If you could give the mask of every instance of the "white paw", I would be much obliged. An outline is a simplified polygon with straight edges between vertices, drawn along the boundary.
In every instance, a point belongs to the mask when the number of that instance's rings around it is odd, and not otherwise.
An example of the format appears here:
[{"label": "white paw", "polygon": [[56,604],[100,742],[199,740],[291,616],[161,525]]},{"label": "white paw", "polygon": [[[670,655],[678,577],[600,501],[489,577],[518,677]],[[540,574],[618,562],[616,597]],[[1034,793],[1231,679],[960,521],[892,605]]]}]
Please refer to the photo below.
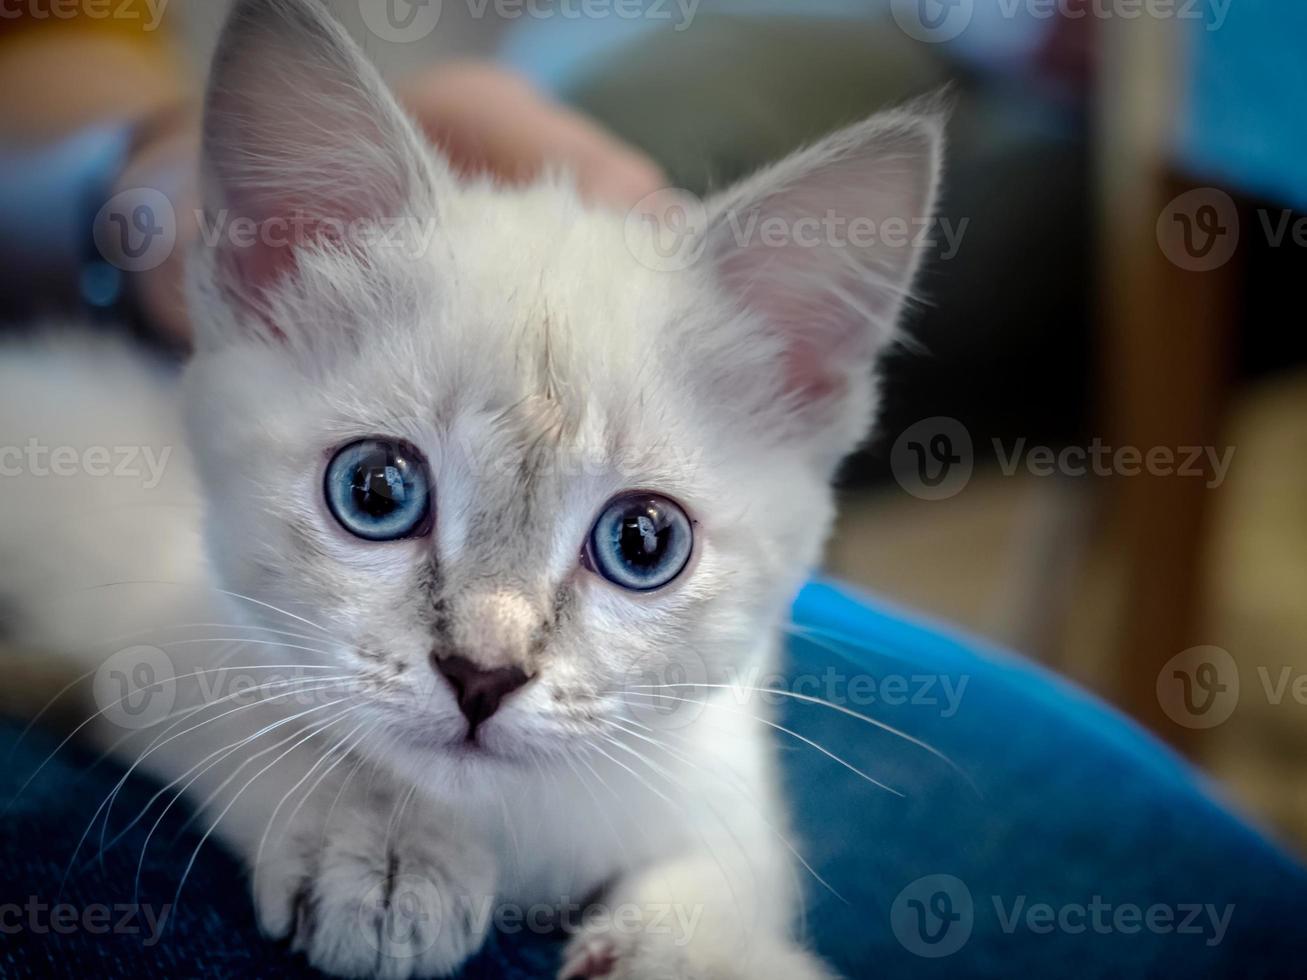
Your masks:
[{"label": "white paw", "polygon": [[450,976],[482,946],[486,936],[486,916],[478,914],[494,892],[494,863],[480,847],[441,836],[438,819],[423,819],[422,808],[415,804],[407,808],[403,827],[390,827],[391,807],[358,805],[334,811],[329,827],[307,820],[279,838],[274,834],[254,875],[255,900],[261,929],[272,938],[290,939],[294,949],[304,953],[315,968],[339,977],[430,978]]}]

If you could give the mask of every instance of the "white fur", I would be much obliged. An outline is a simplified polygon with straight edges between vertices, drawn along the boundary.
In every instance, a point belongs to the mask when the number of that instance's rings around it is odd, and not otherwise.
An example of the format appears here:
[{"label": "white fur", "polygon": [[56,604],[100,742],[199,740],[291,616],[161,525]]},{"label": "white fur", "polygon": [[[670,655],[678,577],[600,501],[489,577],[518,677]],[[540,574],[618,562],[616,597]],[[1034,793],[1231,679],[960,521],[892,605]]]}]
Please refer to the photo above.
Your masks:
[{"label": "white fur", "polygon": [[[917,264],[916,250],[824,248],[784,256],[732,247],[722,230],[726,213],[799,214],[826,207],[883,218],[928,216],[933,202],[941,126],[936,116],[903,110],[854,127],[764,173],[715,203],[705,261],[678,273],[655,272],[635,260],[620,215],[585,205],[563,179],[518,189],[457,182],[427,149],[349,40],[308,0],[246,0],[220,48],[209,106],[206,213],[229,209],[264,222],[288,212],[408,220],[432,233],[423,249],[364,248],[336,239],[308,241],[287,256],[201,245],[192,267],[192,311],[201,345],[184,378],[185,443],[171,383],[121,354],[42,346],[0,361],[0,443],[165,444],[175,447],[162,490],[94,480],[0,480],[0,597],[18,610],[23,641],[80,653],[93,665],[135,631],[167,652],[179,676],[224,665],[255,671],[286,662],[351,679],[301,705],[269,700],[223,718],[213,702],[193,717],[218,719],[146,752],[160,725],[119,749],[201,805],[216,834],[251,863],[261,924],[271,936],[291,935],[317,966],[343,976],[444,976],[485,939],[484,907],[580,901],[606,885],[609,905],[678,906],[696,925],[683,944],[650,929],[618,936],[591,925],[568,951],[581,973],[602,962],[618,977],[823,977],[826,970],[796,944],[796,879],[758,705],[676,688],[693,702],[670,730],[643,709],[639,677],[683,665],[692,680],[744,682],[771,667],[789,602],[817,558],[832,515],[833,466],[866,434],[874,407],[873,360],[891,335]],[[323,469],[335,448],[376,433],[407,439],[428,458],[436,497],[435,531],[429,538],[371,545],[343,532],[322,502]],[[679,582],[652,595],[625,594],[577,561],[595,516],[613,495],[637,487],[677,498],[697,522],[693,563]],[[434,637],[487,666],[520,663],[539,675],[481,729],[488,756],[462,751],[464,725],[450,690],[429,666]],[[176,710],[214,698],[193,678],[177,682]],[[195,544],[203,496],[208,562]],[[371,901],[399,889],[408,903]]]}]

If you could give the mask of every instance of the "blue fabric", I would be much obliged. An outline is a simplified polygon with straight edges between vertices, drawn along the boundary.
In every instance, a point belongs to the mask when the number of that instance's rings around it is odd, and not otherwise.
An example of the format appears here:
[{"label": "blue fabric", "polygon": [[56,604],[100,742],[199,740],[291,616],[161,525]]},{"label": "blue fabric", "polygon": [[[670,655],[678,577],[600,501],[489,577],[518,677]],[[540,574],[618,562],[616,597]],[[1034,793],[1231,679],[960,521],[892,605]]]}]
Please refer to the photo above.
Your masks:
[{"label": "blue fabric", "polygon": [[1302,41],[1307,34],[1307,4],[1277,0],[1237,0],[1231,3],[1192,4],[1191,16],[1181,21],[1188,47],[1183,60],[1188,72],[1182,103],[1178,152],[1182,165],[1200,179],[1217,180],[1236,189],[1299,209],[1307,208],[1307,176],[1301,163],[1307,155],[1307,107],[1301,94],[1307,89],[1307,59],[1303,58]]},{"label": "blue fabric", "polygon": [[[848,977],[1227,977],[1301,976],[1307,903],[1307,873],[1264,836],[1223,807],[1184,762],[1119,715],[1034,666],[820,583],[799,596],[784,686],[791,691],[831,699],[925,741],[953,760],[957,770],[924,748],[844,714],[792,697],[780,706],[779,723],[835,752],[903,795],[887,793],[788,734],[776,733],[787,785],[798,814],[794,845],[825,883],[808,878],[808,932],[819,950]],[[114,768],[66,751],[49,764],[0,821],[0,977],[300,977],[310,973],[297,957],[257,936],[243,873],[218,847],[206,846],[158,942],[148,946],[149,921],[136,914],[137,933],[97,935],[84,915],[92,908],[132,902],[132,879],[146,826],[59,885],[88,817],[119,776]],[[466,972],[469,978],[553,977],[560,938],[495,938]],[[142,881],[141,899],[157,917],[170,901],[194,835],[164,847],[185,818],[179,813],[157,833]],[[57,742],[29,734],[0,774],[0,798],[9,798]],[[31,901],[71,904],[77,924],[65,935],[32,925]],[[117,812],[134,814],[149,799],[150,785],[132,782]],[[9,753],[17,728],[0,729],[0,753]],[[1206,907],[1222,919],[1230,906],[1228,925],[1219,936]]]},{"label": "blue fabric", "polygon": [[121,284],[121,272],[92,254],[91,220],[110,196],[112,183],[123,166],[132,139],[133,127],[125,122],[86,127],[51,145],[35,147],[0,144],[0,298],[26,306],[33,283],[47,281],[53,276],[69,279],[82,274],[83,299],[105,308],[117,299]]}]

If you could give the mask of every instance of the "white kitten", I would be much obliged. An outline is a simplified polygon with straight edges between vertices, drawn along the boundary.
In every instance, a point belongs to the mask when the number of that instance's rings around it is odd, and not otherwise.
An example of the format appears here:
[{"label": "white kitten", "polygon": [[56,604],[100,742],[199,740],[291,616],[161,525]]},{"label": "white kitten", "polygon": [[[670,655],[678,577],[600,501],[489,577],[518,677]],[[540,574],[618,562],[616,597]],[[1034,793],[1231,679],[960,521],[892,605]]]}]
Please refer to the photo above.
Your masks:
[{"label": "white kitten", "polygon": [[[573,939],[565,976],[804,979],[828,974],[795,940],[798,894],[763,723],[710,687],[770,671],[788,608],[829,530],[833,468],[865,435],[874,411],[873,362],[892,334],[919,259],[910,228],[933,209],[942,124],[930,110],[891,112],[835,135],[710,202],[683,269],[649,261],[658,229],[585,203],[560,179],[517,190],[457,180],[418,134],[351,40],[310,0],[243,0],[220,43],[206,108],[204,242],[192,262],[191,309],[199,344],[180,391],[125,355],[76,345],[11,353],[0,367],[0,445],[171,447],[162,484],[107,478],[61,480],[34,472],[0,481],[0,596],[17,610],[24,640],[93,655],[143,642],[165,659],[145,672],[100,669],[100,717],[133,726],[109,692],[151,682],[167,701],[119,750],[202,805],[215,834],[250,862],[261,925],[272,936],[290,936],[318,967],[338,975],[443,976],[481,946],[496,909],[599,900],[636,917],[633,925],[590,919]],[[299,678],[242,703],[224,683],[238,672],[262,680],[279,664],[303,664]],[[202,498],[209,564],[197,543]],[[187,416],[189,453],[172,427]]]}]

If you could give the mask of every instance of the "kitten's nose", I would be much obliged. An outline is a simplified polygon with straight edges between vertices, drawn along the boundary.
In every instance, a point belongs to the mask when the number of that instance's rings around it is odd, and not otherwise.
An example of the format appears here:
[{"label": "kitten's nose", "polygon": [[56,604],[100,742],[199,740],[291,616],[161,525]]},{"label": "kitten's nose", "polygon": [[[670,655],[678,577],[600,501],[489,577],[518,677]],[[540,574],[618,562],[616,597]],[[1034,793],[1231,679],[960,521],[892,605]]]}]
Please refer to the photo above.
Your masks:
[{"label": "kitten's nose", "polygon": [[495,714],[504,698],[525,685],[532,677],[519,667],[505,667],[486,670],[461,656],[432,656],[438,670],[449,682],[455,693],[459,707],[469,723],[468,739],[472,740],[479,725]]}]

